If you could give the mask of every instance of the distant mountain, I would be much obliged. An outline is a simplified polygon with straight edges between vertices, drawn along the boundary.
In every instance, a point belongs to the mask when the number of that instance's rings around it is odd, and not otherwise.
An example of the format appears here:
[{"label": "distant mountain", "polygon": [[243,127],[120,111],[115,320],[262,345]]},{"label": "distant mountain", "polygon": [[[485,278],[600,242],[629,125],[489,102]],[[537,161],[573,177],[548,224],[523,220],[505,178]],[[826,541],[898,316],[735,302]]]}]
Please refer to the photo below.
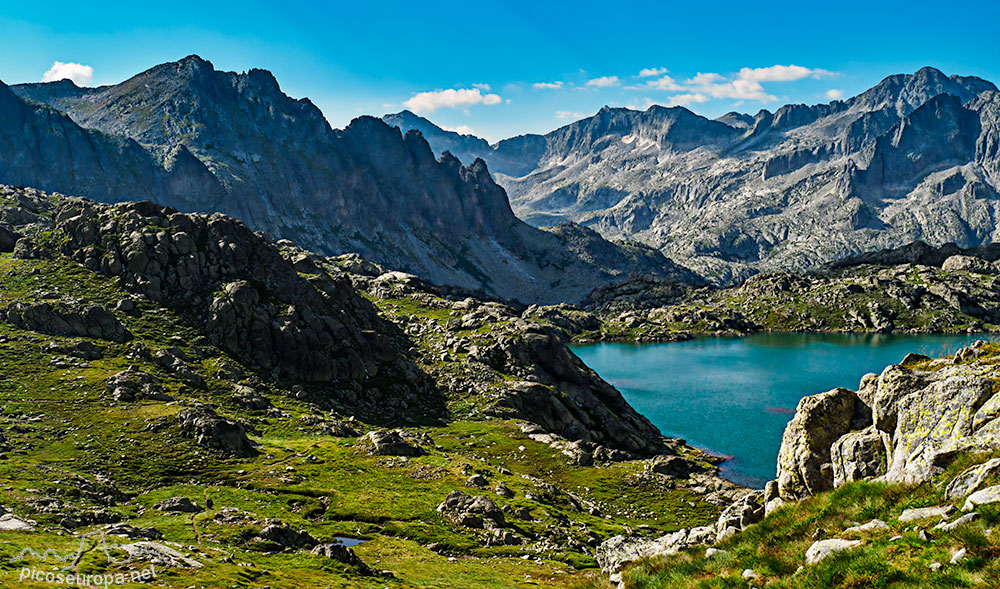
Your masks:
[{"label": "distant mountain", "polygon": [[850,255],[922,240],[937,246],[951,241],[969,248],[997,239],[1000,210],[1000,160],[998,156],[998,92],[993,83],[974,77],[948,76],[931,67],[909,75],[892,75],[856,98],[811,106],[795,104],[751,116],[733,112],[712,121],[679,107],[653,106],[644,111],[605,107],[597,114],[543,135],[515,137],[490,146],[493,153],[475,153],[487,161],[498,183],[508,191],[515,213],[538,226],[569,219],[593,228],[609,239],[625,237],[646,243],[702,273],[723,281],[738,279],[760,270],[809,268]]},{"label": "distant mountain", "polygon": [[411,272],[438,283],[484,289],[492,294],[532,302],[579,301],[598,285],[639,273],[695,280],[699,278],[649,247],[611,244],[592,231],[577,227],[543,232],[516,219],[503,189],[496,185],[482,160],[463,165],[452,155],[436,158],[419,132],[402,133],[373,117],[360,117],[343,130],[334,130],[310,100],[286,97],[270,72],[255,69],[243,74],[216,71],[209,62],[192,55],[180,61],[159,65],[122,83],[98,88],[80,88],[67,81],[0,88],[0,116],[9,122],[0,133],[0,181],[106,200],[150,199],[188,211],[223,212],[243,219],[253,228],[327,254],[358,252],[383,265]]}]

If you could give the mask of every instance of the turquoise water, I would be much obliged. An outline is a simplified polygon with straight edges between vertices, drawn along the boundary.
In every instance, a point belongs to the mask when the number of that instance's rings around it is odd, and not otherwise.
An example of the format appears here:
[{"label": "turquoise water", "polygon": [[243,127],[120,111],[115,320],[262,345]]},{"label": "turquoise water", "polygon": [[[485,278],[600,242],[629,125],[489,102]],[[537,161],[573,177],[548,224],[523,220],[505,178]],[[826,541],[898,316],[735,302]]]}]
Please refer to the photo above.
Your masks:
[{"label": "turquoise water", "polygon": [[868,372],[881,372],[886,365],[900,362],[908,352],[918,352],[933,357],[947,355],[976,340],[995,338],[979,335],[760,334],[741,338],[708,338],[676,343],[642,344],[605,343],[573,347],[575,354],[621,391],[629,403],[656,425],[665,436],[684,438],[691,445],[732,458],[722,464],[723,475],[738,483],[758,488],[775,476],[777,454],[784,428],[801,398],[840,386],[856,390],[861,377]]}]

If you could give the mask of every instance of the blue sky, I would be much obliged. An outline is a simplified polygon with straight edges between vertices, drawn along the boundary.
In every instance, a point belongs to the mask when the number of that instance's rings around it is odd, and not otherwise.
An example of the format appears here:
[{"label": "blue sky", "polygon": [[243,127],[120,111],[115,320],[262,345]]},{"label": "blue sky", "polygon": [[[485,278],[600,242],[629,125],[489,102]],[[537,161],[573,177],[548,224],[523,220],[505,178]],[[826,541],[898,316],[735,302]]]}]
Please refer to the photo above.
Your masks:
[{"label": "blue sky", "polygon": [[10,84],[71,75],[91,85],[117,83],[149,67],[197,52],[220,69],[242,71],[255,67],[272,70],[288,95],[310,98],[338,128],[356,116],[399,111],[407,105],[446,128],[472,131],[491,140],[528,132],[545,132],[607,105],[644,108],[650,104],[682,104],[710,118],[734,110],[751,113],[790,102],[818,103],[860,92],[892,73],[912,72],[928,64],[951,74],[977,75],[1000,83],[1000,6],[991,2],[868,2],[580,2],[475,0],[464,2],[261,2],[257,1],[87,2],[5,2],[0,13],[0,80]]}]

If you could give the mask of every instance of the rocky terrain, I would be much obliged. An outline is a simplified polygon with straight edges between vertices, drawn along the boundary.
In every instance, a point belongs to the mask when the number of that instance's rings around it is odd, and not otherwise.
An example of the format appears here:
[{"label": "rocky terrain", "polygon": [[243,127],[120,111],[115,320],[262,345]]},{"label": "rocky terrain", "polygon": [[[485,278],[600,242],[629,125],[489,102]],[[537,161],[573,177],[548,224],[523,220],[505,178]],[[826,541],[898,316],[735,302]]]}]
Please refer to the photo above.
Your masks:
[{"label": "rocky terrain", "polygon": [[739,285],[725,288],[693,285],[650,277],[640,277],[596,289],[581,305],[535,306],[527,314],[557,330],[565,339],[583,343],[595,341],[678,341],[701,335],[740,335],[765,332],[931,333],[990,332],[1000,330],[1000,251],[994,244],[966,250],[951,244],[938,248],[917,242],[901,248],[870,252],[857,257],[844,259],[807,273],[772,272],[755,275]]},{"label": "rocky terrain", "polygon": [[435,156],[419,133],[403,133],[372,117],[360,117],[344,129],[333,129],[309,99],[292,99],[283,93],[271,73],[256,69],[242,74],[216,71],[211,63],[192,55],[178,62],[162,64],[114,86],[81,89],[68,80],[0,88],[0,182],[34,187],[111,202],[148,199],[189,212],[222,212],[239,218],[255,229],[328,255],[355,252],[394,269],[415,273],[436,283],[481,290],[493,295],[539,303],[576,302],[596,286],[643,274],[698,280],[691,272],[672,263],[654,248],[630,243],[613,244],[577,225],[542,232],[515,218],[504,190],[495,184],[483,161],[462,163],[452,155]]},{"label": "rocky terrain", "polygon": [[380,267],[356,254],[328,257],[253,231],[236,219],[219,214],[188,214],[149,202],[109,204],[6,186],[0,188],[0,576],[16,586],[45,587],[44,574],[115,575],[153,570],[158,586],[314,587],[565,586],[598,574],[597,546],[616,535],[664,533],[705,525],[745,490],[717,476],[718,459],[661,434],[570,352],[557,332],[516,306],[430,285],[415,276]]},{"label": "rocky terrain", "polygon": [[784,433],[777,465],[777,476],[761,491],[750,492],[725,509],[714,527],[697,527],[660,537],[620,536],[605,542],[597,552],[602,568],[624,587],[696,587],[710,579],[719,586],[842,587],[877,586],[924,587],[991,586],[1000,574],[1000,452],[999,346],[979,341],[948,358],[933,359],[913,354],[880,373],[864,375],[856,391],[841,388],[802,399]]},{"label": "rocky terrain", "polygon": [[482,157],[507,192],[517,215],[535,225],[550,225],[565,219],[581,223],[610,238],[625,237],[659,248],[663,253],[720,283],[738,282],[759,271],[810,269],[846,256],[921,240],[938,247],[950,241],[967,248],[991,242],[997,237],[999,95],[993,83],[975,77],[947,76],[931,67],[911,75],[893,75],[856,97],[813,106],[795,104],[751,115],[733,113],[712,121],[679,107],[652,106],[645,111],[606,107],[598,113],[545,134],[514,137],[485,148],[481,139],[442,131],[427,120],[404,113],[386,116],[385,121],[422,131],[436,150],[438,144],[468,157]]}]

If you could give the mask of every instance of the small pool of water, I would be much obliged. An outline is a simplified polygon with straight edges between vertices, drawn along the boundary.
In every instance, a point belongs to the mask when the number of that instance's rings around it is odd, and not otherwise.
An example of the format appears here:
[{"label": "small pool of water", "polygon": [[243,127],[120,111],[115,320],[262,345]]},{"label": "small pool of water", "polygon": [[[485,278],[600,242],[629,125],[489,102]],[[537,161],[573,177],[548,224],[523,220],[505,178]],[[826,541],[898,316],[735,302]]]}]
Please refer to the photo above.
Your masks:
[{"label": "small pool of water", "polygon": [[367,541],[367,540],[353,538],[349,537],[344,537],[338,536],[334,538],[334,543],[343,545],[347,547],[351,547],[359,545]]},{"label": "small pool of water", "polygon": [[692,445],[730,458],[721,466],[724,477],[756,489],[775,476],[777,455],[784,429],[800,398],[842,386],[856,391],[861,377],[868,372],[880,373],[887,365],[900,362],[907,353],[915,352],[934,357],[948,355],[978,339],[997,339],[993,336],[973,335],[759,334],[742,338],[708,338],[676,343],[642,344],[608,343],[574,346],[574,352],[605,379],[617,387],[633,407],[652,421],[666,436],[683,438]]}]

